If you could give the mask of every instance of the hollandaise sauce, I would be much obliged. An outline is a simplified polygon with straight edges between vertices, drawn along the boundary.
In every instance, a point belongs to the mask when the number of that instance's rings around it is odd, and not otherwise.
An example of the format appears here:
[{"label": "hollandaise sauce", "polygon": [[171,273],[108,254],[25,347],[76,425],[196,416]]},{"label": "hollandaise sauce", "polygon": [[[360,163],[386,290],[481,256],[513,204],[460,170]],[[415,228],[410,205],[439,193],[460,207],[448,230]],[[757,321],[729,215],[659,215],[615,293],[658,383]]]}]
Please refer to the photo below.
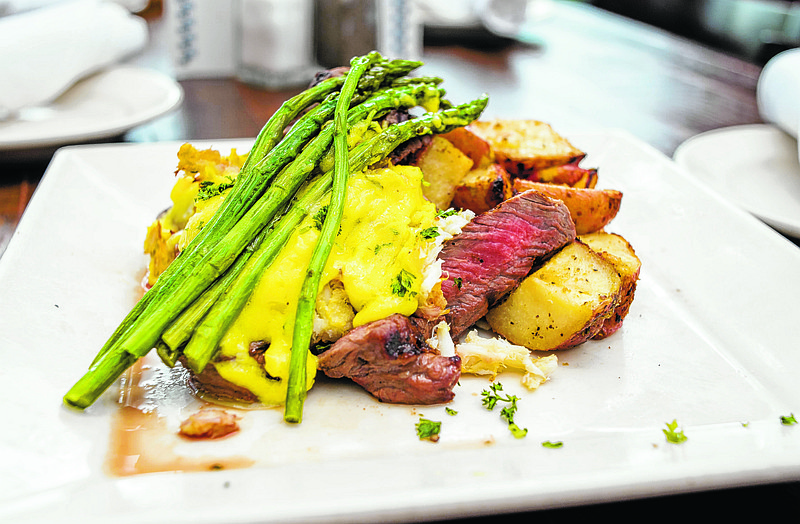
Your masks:
[{"label": "hollandaise sauce", "polygon": [[[342,331],[397,313],[411,315],[419,306],[425,261],[430,239],[420,233],[433,227],[436,216],[435,206],[423,197],[421,170],[410,166],[393,166],[356,173],[350,177],[346,202],[340,230],[321,279],[319,305],[321,328],[331,328],[326,323],[343,324],[332,328]],[[323,201],[319,208],[309,215],[295,231],[272,265],[265,272],[244,308],[221,340],[219,353],[213,364],[223,379],[249,390],[265,405],[282,404],[285,400],[295,313],[305,271],[318,237],[326,206]],[[312,387],[316,372],[316,357],[309,355],[307,366],[307,388]],[[267,349],[256,358],[251,352],[252,342],[258,342]]]}]

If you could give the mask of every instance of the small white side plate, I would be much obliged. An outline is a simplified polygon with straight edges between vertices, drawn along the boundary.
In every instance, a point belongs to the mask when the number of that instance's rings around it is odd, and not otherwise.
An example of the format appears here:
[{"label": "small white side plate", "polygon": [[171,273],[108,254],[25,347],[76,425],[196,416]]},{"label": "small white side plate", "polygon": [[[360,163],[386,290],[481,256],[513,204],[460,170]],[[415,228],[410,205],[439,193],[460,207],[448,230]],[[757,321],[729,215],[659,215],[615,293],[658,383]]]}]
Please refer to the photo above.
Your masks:
[{"label": "small white side plate", "polygon": [[178,107],[183,98],[183,90],[172,78],[154,70],[128,66],[121,66],[99,72],[80,81],[49,105],[24,109],[13,119],[0,121],[0,151],[19,150],[48,147],[113,137],[162,115]]},{"label": "small white side plate", "polygon": [[675,161],[729,199],[781,232],[800,239],[800,165],[797,140],[773,125],[747,125],[729,127],[700,134],[681,144],[674,153]]}]

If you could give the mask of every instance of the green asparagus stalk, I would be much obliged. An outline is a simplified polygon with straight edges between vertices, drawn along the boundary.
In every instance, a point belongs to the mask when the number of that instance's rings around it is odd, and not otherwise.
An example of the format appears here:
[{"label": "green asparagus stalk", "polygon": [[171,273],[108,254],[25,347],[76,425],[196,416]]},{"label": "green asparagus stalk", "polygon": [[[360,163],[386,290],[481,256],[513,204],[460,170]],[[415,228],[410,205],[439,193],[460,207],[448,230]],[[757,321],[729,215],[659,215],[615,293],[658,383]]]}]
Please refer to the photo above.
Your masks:
[{"label": "green asparagus stalk", "polygon": [[313,251],[300,292],[293,330],[290,370],[296,371],[289,373],[284,418],[287,422],[299,423],[302,418],[303,405],[306,394],[306,368],[308,348],[311,340],[315,305],[322,273],[326,264],[341,223],[346,198],[350,169],[348,154],[347,131],[347,100],[355,90],[358,80],[369,65],[369,60],[364,58],[356,58],[351,61],[351,67],[343,86],[335,109],[333,133],[334,165],[333,187],[330,201],[320,234]]},{"label": "green asparagus stalk", "polygon": [[[343,78],[330,78],[284,102],[268,121],[257,136],[251,151],[240,172],[240,177],[243,181],[248,173],[252,172],[252,165],[256,163],[274,148],[280,140],[287,125],[309,106],[320,101],[331,93],[338,90],[343,82]],[[144,310],[157,293],[147,292],[137,303],[101,349],[93,363],[115,343]],[[163,280],[169,279],[171,273],[177,273],[184,262],[189,257],[188,252],[201,243],[206,236],[211,236],[213,227],[205,227],[196,238],[185,250],[185,256],[179,257],[168,267],[163,276]],[[238,191],[244,191],[241,183]]]},{"label": "green asparagus stalk", "polygon": [[330,184],[324,177],[310,186],[301,198],[297,199],[277,223],[258,251],[251,256],[241,271],[235,274],[230,283],[220,294],[208,313],[194,328],[183,351],[186,362],[190,369],[196,373],[200,373],[215,355],[218,350],[221,339],[246,303],[264,270],[270,266],[292,234],[312,208],[325,194]]},{"label": "green asparagus stalk", "polygon": [[[184,308],[190,304],[221,274],[226,270],[244,247],[290,198],[294,191],[283,184],[275,183],[258,203],[249,210],[245,219],[241,220],[215,245],[219,248],[205,251],[201,259],[187,270],[161,284],[163,274],[147,295],[158,289],[160,294],[158,302],[150,303],[138,313],[135,323],[131,323],[123,335],[101,353],[86,373],[65,396],[65,402],[76,407],[84,408],[92,403],[113,380],[96,376],[99,370],[114,369],[108,364],[99,365],[101,359],[126,360],[128,354],[141,357],[157,344],[161,334]],[[388,89],[380,96],[376,95],[357,107],[356,115],[382,108],[400,107],[408,103],[415,105],[417,97],[428,96],[430,86],[414,85],[404,88]],[[274,151],[281,149],[284,142],[293,138],[295,129],[300,128],[302,118]],[[314,123],[313,117],[328,109],[319,109],[319,113],[311,112],[304,122]],[[294,189],[302,183],[302,179],[293,184]],[[315,164],[306,163],[312,170]]]},{"label": "green asparagus stalk", "polygon": [[171,368],[174,367],[180,357],[180,351],[172,348],[165,343],[161,339],[157,344],[155,348],[158,355],[164,364]]},{"label": "green asparagus stalk", "polygon": [[[287,212],[276,224],[273,230],[250,259],[241,273],[229,287],[223,299],[216,302],[215,307],[225,308],[230,318],[236,316],[263,272],[277,255],[292,233],[310,211],[320,204],[329,192],[333,182],[333,175],[329,170],[312,182],[292,204]],[[381,160],[402,143],[412,137],[433,132],[444,133],[453,128],[465,125],[478,117],[485,106],[486,99],[482,98],[452,110],[424,115],[420,118],[391,126],[382,133],[355,147],[349,156],[350,172],[357,172]],[[223,323],[204,329],[198,328],[192,337],[192,341],[201,339],[205,344],[187,345],[183,353],[194,372],[200,372],[212,357],[220,339],[228,325]],[[295,363],[295,373],[303,378],[301,383],[304,391],[305,363]],[[292,346],[308,348],[307,341],[304,346]]]},{"label": "green asparagus stalk", "polygon": [[[274,258],[276,252],[271,254],[261,253],[247,264],[243,275],[238,276],[197,327],[184,351],[188,366],[197,373],[201,372],[216,352],[220,340],[232,322],[241,310],[260,276]],[[329,121],[315,139],[310,142],[293,163],[279,174],[270,190],[247,214],[241,226],[241,236],[246,237],[253,233],[246,230],[247,225],[259,224],[277,208],[284,205],[317,166],[333,139],[333,127]],[[418,105],[431,96],[439,97],[443,91],[431,85],[417,84],[402,88],[387,89],[378,93],[360,105],[349,110],[348,126],[352,126],[370,116],[379,117],[390,109],[398,107],[406,108]],[[265,243],[260,251],[274,249],[279,250],[282,244]],[[192,331],[187,324],[185,331]]]},{"label": "green asparagus stalk", "polygon": [[325,100],[298,120],[284,140],[260,160],[251,165],[249,170],[243,168],[237,178],[237,182],[223,201],[219,209],[177,258],[170,264],[151,289],[140,300],[126,319],[127,320],[135,314],[138,319],[152,302],[169,295],[172,289],[181,285],[186,277],[206,254],[213,249],[220,237],[232,227],[263,192],[267,183],[295,156],[306,142],[319,131],[323,123],[329,119],[335,109],[336,95],[329,95]]},{"label": "green asparagus stalk", "polygon": [[[161,341],[169,350],[169,354],[174,353],[178,354],[190,338],[196,326],[200,322],[211,308],[226,291],[230,285],[245,266],[252,255],[259,246],[266,232],[262,232],[253,243],[246,248],[223,276],[218,279],[201,294],[191,305],[184,309],[178,317],[161,335]],[[170,362],[165,362],[168,366]]]},{"label": "green asparagus stalk", "polygon": [[[253,147],[238,176],[236,184],[217,213],[159,278],[155,285],[137,303],[101,349],[92,364],[96,364],[98,359],[113,347],[136,322],[152,301],[156,301],[167,292],[160,289],[171,282],[180,282],[185,276],[187,266],[191,269],[197,262],[195,249],[202,255],[235,223],[260,195],[273,176],[293,155],[289,150],[271,159],[267,157],[282,140],[284,129],[302,112],[339,89],[345,80],[341,77],[331,77],[284,102],[265,125],[257,137]],[[384,61],[375,53],[370,53],[378,59],[375,65],[364,77],[359,87],[365,94],[381,85],[390,83],[420,66],[422,62],[403,60]],[[298,127],[310,135],[316,132],[313,127],[296,126],[292,129]],[[293,137],[302,146],[301,132]],[[65,401],[71,404],[70,398],[65,396]],[[306,120],[314,120],[313,115]],[[328,106],[328,110],[332,110],[333,106]]]},{"label": "green asparagus stalk", "polygon": [[[434,132],[441,133],[463,126],[478,118],[489,100],[484,96],[470,103],[437,113],[429,113],[419,118],[391,126],[357,150],[352,162],[347,154],[346,136],[342,147],[342,137],[337,130],[334,140],[339,140],[339,146],[336,150],[336,164],[334,172],[331,200],[323,227],[312,257],[302,289],[295,320],[284,419],[291,423],[301,423],[306,391],[306,362],[313,326],[313,317],[320,278],[337,233],[341,219],[348,176],[351,169],[358,171],[381,160],[402,143],[412,137]],[[339,186],[345,183],[345,189]],[[328,223],[331,227],[326,231]]]},{"label": "green asparagus stalk", "polygon": [[[262,176],[252,176],[248,173],[240,173],[234,186],[210,221],[159,278],[154,285],[142,298],[122,323],[128,326],[103,347],[85,375],[66,393],[64,400],[67,404],[82,408],[91,404],[113,380],[97,377],[98,370],[117,369],[102,360],[128,360],[127,354],[139,358],[156,346],[164,329],[221,274],[230,266],[254,234],[236,246],[235,250],[214,249],[225,240],[214,241],[215,237],[229,231],[252,205],[253,201],[261,195],[267,182],[294,157],[332,114],[336,104],[336,95],[332,95],[298,120],[283,140],[252,168]],[[218,235],[202,234],[206,230],[218,232]],[[187,286],[186,282],[198,282],[193,286]],[[239,177],[243,178],[242,184],[237,181]],[[270,219],[261,222],[260,227]]]}]

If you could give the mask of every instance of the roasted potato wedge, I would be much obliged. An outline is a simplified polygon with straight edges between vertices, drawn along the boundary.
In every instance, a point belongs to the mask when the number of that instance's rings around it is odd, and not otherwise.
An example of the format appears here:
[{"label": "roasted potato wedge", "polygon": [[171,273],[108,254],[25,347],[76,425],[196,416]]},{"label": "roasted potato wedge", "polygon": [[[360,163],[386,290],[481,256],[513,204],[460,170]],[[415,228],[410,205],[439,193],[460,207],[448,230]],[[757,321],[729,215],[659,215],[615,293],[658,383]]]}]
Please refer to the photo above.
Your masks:
[{"label": "roasted potato wedge", "polygon": [[437,135],[420,155],[416,163],[423,173],[424,180],[426,184],[423,188],[423,194],[441,210],[449,208],[455,192],[455,186],[460,183],[473,166],[472,160],[449,141],[441,136]]},{"label": "roasted potato wedge", "polygon": [[577,162],[574,162],[560,166],[556,166],[534,171],[527,179],[534,181],[553,184],[558,184],[581,188],[594,188],[598,179],[598,170],[594,168],[583,168],[579,166]]},{"label": "roasted potato wedge", "polygon": [[573,187],[542,183],[521,179],[514,179],[514,190],[520,192],[528,190],[535,190],[549,197],[563,201],[568,209],[575,224],[577,234],[581,235],[601,230],[616,216],[620,208],[622,196],[620,191],[608,189],[605,190]]},{"label": "roasted potato wedge", "polygon": [[457,208],[468,209],[478,214],[489,210],[512,196],[514,191],[511,178],[507,171],[498,164],[489,164],[488,166],[471,170],[455,188],[455,193],[451,205]]},{"label": "roasted potato wedge", "polygon": [[624,319],[628,312],[633,301],[641,266],[641,262],[630,243],[624,238],[617,234],[602,232],[598,232],[586,235],[582,235],[580,239],[599,255],[613,264],[621,279],[621,286],[618,303],[612,316],[605,320],[602,329],[592,338],[601,339],[609,336],[620,328]]},{"label": "roasted potato wedge", "polygon": [[621,279],[615,267],[585,244],[577,240],[566,246],[552,257],[541,267],[524,280],[518,288],[510,294],[504,302],[490,310],[486,318],[493,330],[514,344],[522,345],[532,350],[554,350],[570,348],[582,343],[596,335],[603,327],[606,319],[614,313],[621,289]]},{"label": "roasted potato wedge", "polygon": [[473,162],[473,168],[483,167],[494,162],[494,154],[488,142],[476,134],[468,126],[455,129],[440,136],[450,141],[453,145],[470,158]]},{"label": "roasted potato wedge", "polygon": [[526,178],[537,170],[573,163],[583,158],[586,154],[575,147],[566,139],[555,132],[549,124],[534,120],[498,120],[478,121],[471,123],[469,127],[471,131],[490,144],[495,157],[495,161],[503,166],[512,176]]}]

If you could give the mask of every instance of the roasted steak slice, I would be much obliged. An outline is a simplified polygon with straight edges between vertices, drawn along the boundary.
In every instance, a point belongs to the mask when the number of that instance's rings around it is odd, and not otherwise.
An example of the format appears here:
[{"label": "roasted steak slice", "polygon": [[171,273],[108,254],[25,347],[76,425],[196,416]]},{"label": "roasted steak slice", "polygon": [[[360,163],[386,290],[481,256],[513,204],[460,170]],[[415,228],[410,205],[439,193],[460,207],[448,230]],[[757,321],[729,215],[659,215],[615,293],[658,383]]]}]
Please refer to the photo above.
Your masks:
[{"label": "roasted steak slice", "polygon": [[[190,378],[192,386],[198,390],[215,398],[225,401],[241,402],[249,404],[259,402],[258,397],[253,393],[244,387],[235,384],[224,379],[218,372],[212,362],[199,374],[194,373],[190,373]],[[183,356],[181,362],[186,369],[190,369]]]},{"label": "roasted steak slice", "polygon": [[445,318],[450,327],[451,337],[456,338],[486,314],[489,308],[501,300],[516,287],[531,271],[559,249],[574,239],[576,235],[574,224],[566,207],[562,202],[548,198],[534,191],[527,191],[510,198],[491,210],[477,216],[463,228],[462,232],[444,245],[439,257],[446,280],[441,285],[449,310]]},{"label": "roasted steak slice", "polygon": [[452,389],[460,378],[460,360],[459,356],[447,357],[438,354],[429,346],[416,326],[405,316],[397,314],[366,324],[353,329],[318,356],[318,368],[331,378],[350,378],[380,400],[385,402],[407,404],[434,404],[450,401],[454,396]]}]

